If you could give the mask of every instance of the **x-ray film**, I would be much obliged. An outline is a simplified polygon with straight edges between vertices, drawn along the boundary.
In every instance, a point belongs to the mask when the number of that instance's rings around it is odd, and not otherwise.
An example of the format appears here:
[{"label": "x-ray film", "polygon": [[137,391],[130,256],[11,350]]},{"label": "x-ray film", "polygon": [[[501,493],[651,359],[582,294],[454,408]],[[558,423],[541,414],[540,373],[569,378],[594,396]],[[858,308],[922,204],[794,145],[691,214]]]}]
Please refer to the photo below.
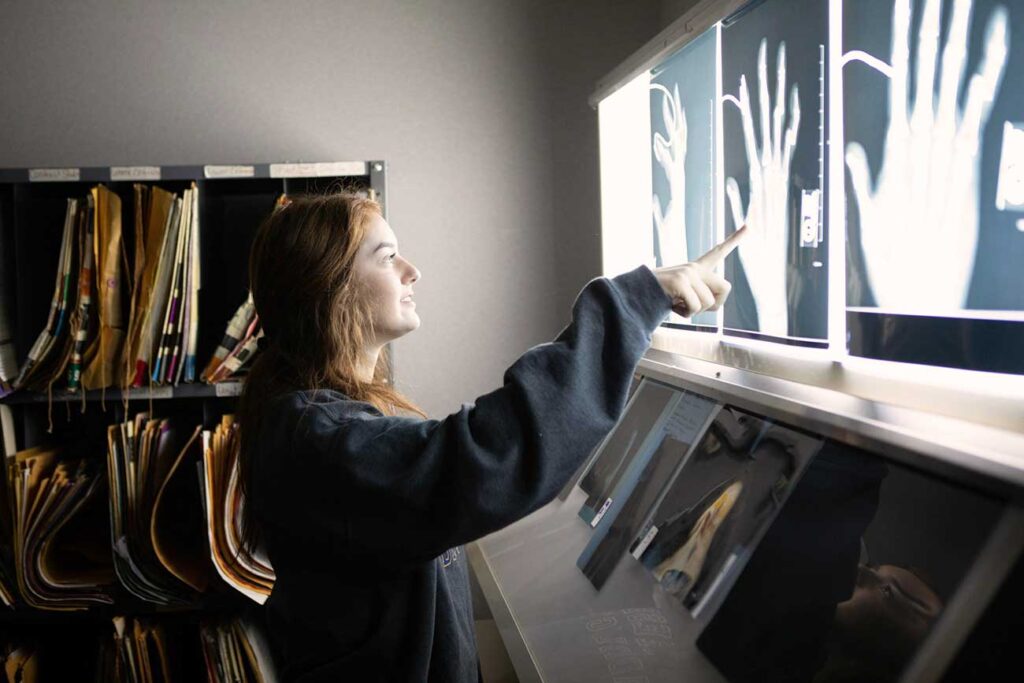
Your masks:
[{"label": "x-ray film", "polygon": [[790,491],[821,444],[821,439],[731,407],[725,407],[718,412],[700,441],[668,486],[652,515],[636,536],[629,552],[651,572],[663,591],[677,599],[695,618],[700,618],[713,600],[718,600],[741,569],[764,531],[774,518]]},{"label": "x-ray film", "polygon": [[714,400],[692,393],[683,391],[667,419],[663,423],[647,449],[637,454],[602,509],[601,517],[592,520],[596,530],[578,560],[577,565],[596,589],[601,589],[630,545],[665,486],[703,432],[719,406]]},{"label": "x-ray film", "polygon": [[730,234],[744,223],[750,232],[726,261],[725,276],[735,286],[724,308],[724,327],[727,334],[771,339],[797,345],[825,346],[828,335],[828,273],[825,183],[826,156],[825,133],[827,3],[820,0],[777,0],[751,6],[723,22],[721,32],[722,121],[725,205],[725,234]]},{"label": "x-ray film", "polygon": [[859,0],[844,3],[842,31],[843,122],[848,243],[847,264],[847,319],[850,353],[865,357],[1024,374],[1024,176],[1024,5],[1006,0]]},{"label": "x-ray film", "polygon": [[580,517],[589,523],[600,513],[600,508],[609,497],[631,461],[642,449],[656,427],[660,425],[680,396],[679,391],[661,384],[644,379],[627,405],[622,416],[602,445],[598,449],[588,470],[580,481],[580,486],[589,496],[580,511]]},{"label": "x-ray film", "polygon": [[[715,143],[717,26],[689,43],[685,47],[651,71],[650,88],[653,240],[655,263],[658,267],[676,265],[692,261],[712,248],[716,241],[716,148]],[[671,326],[685,324],[715,327],[716,313],[702,313],[687,320],[673,313],[667,323]]]}]

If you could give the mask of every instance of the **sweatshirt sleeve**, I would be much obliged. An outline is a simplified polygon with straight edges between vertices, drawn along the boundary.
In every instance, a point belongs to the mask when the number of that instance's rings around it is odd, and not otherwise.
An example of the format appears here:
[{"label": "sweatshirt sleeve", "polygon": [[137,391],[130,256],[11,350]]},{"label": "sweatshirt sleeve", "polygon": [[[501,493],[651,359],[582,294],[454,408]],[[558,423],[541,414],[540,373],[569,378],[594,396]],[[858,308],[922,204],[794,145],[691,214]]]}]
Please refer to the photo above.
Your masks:
[{"label": "sweatshirt sleeve", "polygon": [[[612,279],[598,278],[585,285],[573,307],[572,321],[554,341],[531,348],[504,372],[503,385],[441,420],[383,416],[366,404],[351,412],[332,410],[333,403],[307,402],[286,438],[295,456],[308,460],[276,469],[275,484],[267,487],[266,513],[304,517],[276,521],[315,527],[350,556],[384,558],[390,562],[421,561],[499,529],[548,503],[616,422],[622,411],[635,367],[650,343],[652,333],[670,310],[671,302],[650,270],[645,265]],[[301,472],[301,479],[292,486],[288,478]],[[296,490],[303,490],[301,502],[293,499]]]}]

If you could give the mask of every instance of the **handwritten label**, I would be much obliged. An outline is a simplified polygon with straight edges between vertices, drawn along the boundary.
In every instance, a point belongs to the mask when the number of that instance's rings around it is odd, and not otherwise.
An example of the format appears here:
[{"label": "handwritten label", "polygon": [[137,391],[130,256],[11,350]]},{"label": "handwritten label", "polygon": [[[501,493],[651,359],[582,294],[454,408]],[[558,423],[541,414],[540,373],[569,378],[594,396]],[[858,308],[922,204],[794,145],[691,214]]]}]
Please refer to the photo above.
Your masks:
[{"label": "handwritten label", "polygon": [[222,382],[214,384],[215,392],[215,396],[222,397],[237,396],[241,394],[242,382],[232,381],[234,382]]},{"label": "handwritten label", "polygon": [[161,179],[161,171],[160,167],[154,166],[119,166],[110,168],[110,177],[111,181],[153,180],[158,181]]},{"label": "handwritten label", "polygon": [[207,178],[249,178],[255,176],[255,167],[251,165],[206,165],[204,168],[204,176]]},{"label": "handwritten label", "polygon": [[801,212],[800,247],[813,248],[818,246],[822,239],[822,235],[819,229],[819,209],[820,191],[816,189],[811,191],[803,190],[801,197]]},{"label": "handwritten label", "polygon": [[274,178],[297,177],[315,177],[317,172],[315,163],[281,163],[279,164],[270,164],[269,171],[270,177]]},{"label": "handwritten label", "polygon": [[316,163],[318,176],[358,176],[367,174],[367,164],[364,162],[330,162],[328,163]]},{"label": "handwritten label", "polygon": [[612,499],[608,497],[593,519],[590,524],[595,529],[607,511],[612,503]]},{"label": "handwritten label", "polygon": [[1003,138],[996,196],[996,207],[1000,210],[1007,210],[1024,211],[1024,123],[1015,124],[1008,121],[1004,123]]},{"label": "handwritten label", "polygon": [[643,554],[653,541],[658,532],[658,528],[653,524],[648,531],[634,549],[631,554],[635,559],[639,560]]},{"label": "handwritten label", "polygon": [[173,387],[169,386],[160,386],[162,387],[144,388],[134,388],[129,391],[129,398],[136,399],[144,399],[148,398],[157,399],[168,399],[173,397]]},{"label": "handwritten label", "polygon": [[690,444],[697,439],[708,418],[716,406],[715,402],[702,396],[688,392],[684,392],[681,399],[676,405],[665,426],[665,432],[683,444]]},{"label": "handwritten label", "polygon": [[346,176],[359,176],[367,174],[367,164],[363,162],[320,162],[318,163],[279,163],[270,165],[270,177],[275,178],[282,178]]},{"label": "handwritten label", "polygon": [[65,182],[70,181],[75,182],[80,180],[80,168],[38,168],[29,170],[29,178],[30,182]]}]

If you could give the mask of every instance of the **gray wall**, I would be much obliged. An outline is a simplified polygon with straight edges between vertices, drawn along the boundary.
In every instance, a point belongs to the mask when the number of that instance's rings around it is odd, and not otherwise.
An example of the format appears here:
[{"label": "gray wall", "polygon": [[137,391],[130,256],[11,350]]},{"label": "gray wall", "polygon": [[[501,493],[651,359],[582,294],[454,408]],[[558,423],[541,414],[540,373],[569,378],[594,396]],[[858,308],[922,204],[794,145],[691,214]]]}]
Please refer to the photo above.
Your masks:
[{"label": "gray wall", "polygon": [[0,34],[0,167],[261,162],[265,161],[386,159],[389,163],[389,217],[405,252],[424,273],[417,290],[421,330],[396,344],[396,370],[401,386],[431,414],[442,414],[498,385],[503,369],[528,347],[551,338],[565,325],[575,293],[600,270],[596,113],[585,102],[596,80],[657,32],[660,8],[656,1],[468,0],[341,2],[93,2],[4,2]]}]

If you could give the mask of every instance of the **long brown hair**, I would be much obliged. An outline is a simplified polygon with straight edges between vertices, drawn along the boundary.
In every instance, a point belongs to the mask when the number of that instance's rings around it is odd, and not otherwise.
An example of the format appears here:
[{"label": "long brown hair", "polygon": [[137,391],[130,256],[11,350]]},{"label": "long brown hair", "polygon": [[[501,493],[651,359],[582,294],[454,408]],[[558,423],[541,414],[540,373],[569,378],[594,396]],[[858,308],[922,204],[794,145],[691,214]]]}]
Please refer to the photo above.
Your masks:
[{"label": "long brown hair", "polygon": [[[361,380],[357,371],[367,343],[373,336],[372,311],[358,281],[352,279],[352,266],[372,216],[382,214],[378,202],[349,192],[329,194],[295,197],[268,216],[258,229],[250,254],[249,271],[250,285],[264,337],[245,382],[237,413],[240,432],[240,482],[246,495],[251,494],[251,480],[255,451],[253,438],[271,398],[291,391],[333,389],[355,400],[368,402],[387,415],[409,413],[425,417],[423,411],[393,388],[389,382],[390,363],[386,350],[382,350],[370,381]],[[253,551],[262,537],[249,505],[242,506],[242,547]]]}]

